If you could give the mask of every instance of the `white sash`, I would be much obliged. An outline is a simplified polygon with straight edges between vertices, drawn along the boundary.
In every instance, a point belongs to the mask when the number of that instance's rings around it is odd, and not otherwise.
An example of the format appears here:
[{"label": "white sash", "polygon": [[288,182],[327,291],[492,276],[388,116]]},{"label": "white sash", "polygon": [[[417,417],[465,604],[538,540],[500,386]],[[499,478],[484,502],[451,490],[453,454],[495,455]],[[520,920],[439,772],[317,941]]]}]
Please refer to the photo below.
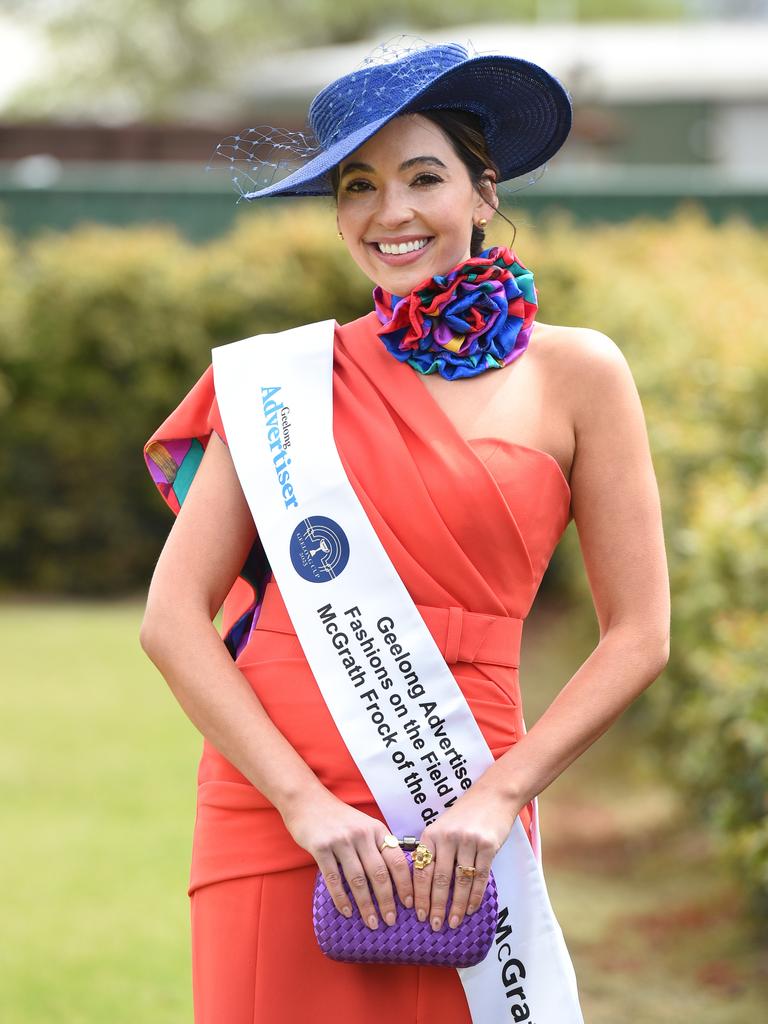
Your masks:
[{"label": "white sash", "polygon": [[[369,521],[345,473],[334,442],[332,379],[335,321],[329,319],[272,335],[259,335],[212,349],[215,388],[232,458],[270,564],[306,658],[336,724],[393,834],[415,836],[493,763],[493,757],[457,683]],[[531,1024],[583,1024],[574,972],[561,930],[550,904],[541,867],[519,817],[493,863],[501,913],[494,943],[482,964],[459,970],[474,1024],[527,1021]]]}]

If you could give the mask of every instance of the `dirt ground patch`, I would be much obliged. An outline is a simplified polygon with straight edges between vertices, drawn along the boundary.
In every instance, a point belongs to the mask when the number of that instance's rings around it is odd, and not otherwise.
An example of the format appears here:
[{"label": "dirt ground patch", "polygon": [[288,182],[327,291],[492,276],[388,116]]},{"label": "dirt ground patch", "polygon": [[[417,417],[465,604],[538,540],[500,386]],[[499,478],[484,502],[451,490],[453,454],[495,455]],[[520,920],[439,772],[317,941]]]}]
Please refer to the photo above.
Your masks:
[{"label": "dirt ground patch", "polygon": [[[719,856],[713,839],[702,825],[690,819],[680,795],[666,785],[630,722],[621,719],[539,796],[544,871],[552,902],[574,962],[586,1024],[678,1024],[685,1019],[701,1024],[743,1024],[747,1021],[768,1019],[768,948],[749,917],[746,896]],[[534,722],[592,648],[585,639],[570,636],[568,615],[539,610],[526,625],[528,650],[521,667],[527,722]]]}]

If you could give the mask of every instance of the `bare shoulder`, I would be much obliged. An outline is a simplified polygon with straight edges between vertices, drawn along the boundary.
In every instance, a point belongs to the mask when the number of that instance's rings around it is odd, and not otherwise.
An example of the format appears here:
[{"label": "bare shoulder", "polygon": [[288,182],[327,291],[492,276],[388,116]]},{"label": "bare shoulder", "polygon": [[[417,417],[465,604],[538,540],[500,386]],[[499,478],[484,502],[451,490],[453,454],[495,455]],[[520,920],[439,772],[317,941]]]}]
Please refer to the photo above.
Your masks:
[{"label": "bare shoulder", "polygon": [[547,372],[558,388],[558,395],[573,427],[574,449],[570,477],[574,518],[583,526],[600,518],[595,511],[596,507],[611,508],[614,494],[618,491],[626,500],[631,496],[635,509],[657,507],[658,497],[642,403],[628,361],[615,339],[593,328],[546,325],[541,337],[541,356]]},{"label": "bare shoulder", "polygon": [[535,348],[544,360],[551,361],[569,374],[599,371],[603,367],[628,366],[625,357],[619,345],[608,335],[596,329],[587,327],[544,324],[536,321]]},{"label": "bare shoulder", "polygon": [[558,390],[572,414],[574,425],[578,425],[578,420],[593,409],[594,401],[634,400],[637,393],[630,367],[622,350],[615,340],[599,330],[587,327],[541,324],[537,322],[536,342],[535,347],[542,369]]}]

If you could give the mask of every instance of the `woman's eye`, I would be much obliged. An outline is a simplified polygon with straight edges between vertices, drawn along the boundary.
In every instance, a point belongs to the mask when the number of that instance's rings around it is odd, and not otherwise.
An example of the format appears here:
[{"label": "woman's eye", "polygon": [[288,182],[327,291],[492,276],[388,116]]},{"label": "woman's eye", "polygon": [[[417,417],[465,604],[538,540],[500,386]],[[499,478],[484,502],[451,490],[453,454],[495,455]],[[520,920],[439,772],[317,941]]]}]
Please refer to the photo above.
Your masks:
[{"label": "woman's eye", "polygon": [[[437,175],[425,172],[418,175],[413,179],[413,184],[426,186],[441,183],[442,179]],[[356,179],[345,186],[345,192],[355,192],[366,191],[373,187],[369,181],[362,179]]]}]

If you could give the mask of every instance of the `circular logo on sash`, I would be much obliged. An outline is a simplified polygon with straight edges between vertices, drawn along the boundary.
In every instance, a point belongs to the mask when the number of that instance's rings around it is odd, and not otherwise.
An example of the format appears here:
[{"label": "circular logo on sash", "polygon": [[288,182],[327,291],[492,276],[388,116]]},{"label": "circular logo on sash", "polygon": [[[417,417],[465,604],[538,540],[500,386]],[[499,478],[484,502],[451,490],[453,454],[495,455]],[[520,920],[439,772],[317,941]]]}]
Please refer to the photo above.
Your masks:
[{"label": "circular logo on sash", "polygon": [[350,551],[349,542],[342,528],[332,519],[322,516],[309,516],[302,520],[294,530],[290,540],[290,554],[292,563],[298,574],[308,581],[322,583],[338,577],[347,565]]}]

